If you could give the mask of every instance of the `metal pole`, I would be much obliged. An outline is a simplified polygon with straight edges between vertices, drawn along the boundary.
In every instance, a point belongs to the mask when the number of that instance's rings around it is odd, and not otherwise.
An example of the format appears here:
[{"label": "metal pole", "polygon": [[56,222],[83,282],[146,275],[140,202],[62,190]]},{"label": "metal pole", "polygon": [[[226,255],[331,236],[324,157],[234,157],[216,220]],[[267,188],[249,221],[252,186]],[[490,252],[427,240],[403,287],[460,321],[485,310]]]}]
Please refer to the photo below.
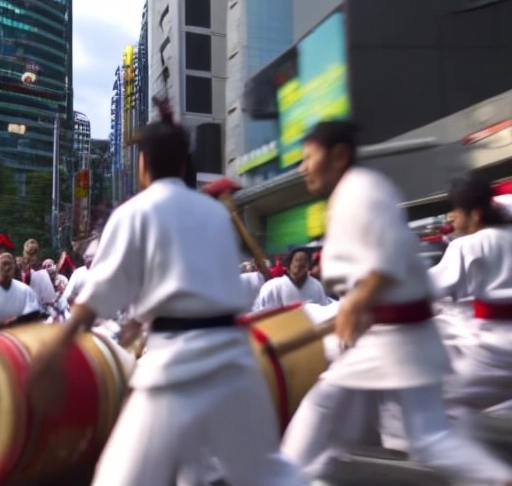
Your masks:
[{"label": "metal pole", "polygon": [[[138,162],[137,151],[136,147],[133,143],[131,146],[131,169],[132,173],[131,190],[131,196],[135,195],[138,191]],[[135,108],[132,108],[131,119],[131,136],[135,132],[136,128],[136,113]]]},{"label": "metal pole", "polygon": [[52,233],[52,244],[55,251],[58,251],[59,247],[58,235],[59,217],[59,169],[60,149],[59,145],[60,133],[60,120],[59,113],[56,113],[54,121],[53,159],[52,195],[52,209],[51,213]]}]

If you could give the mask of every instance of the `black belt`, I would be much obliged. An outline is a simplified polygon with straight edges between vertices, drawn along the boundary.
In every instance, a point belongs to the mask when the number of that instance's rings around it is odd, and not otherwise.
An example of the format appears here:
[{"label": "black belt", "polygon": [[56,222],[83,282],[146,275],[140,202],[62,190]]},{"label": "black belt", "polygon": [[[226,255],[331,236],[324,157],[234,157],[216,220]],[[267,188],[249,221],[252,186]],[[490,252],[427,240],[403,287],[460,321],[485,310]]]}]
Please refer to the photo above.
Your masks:
[{"label": "black belt", "polygon": [[152,326],[152,332],[175,332],[188,331],[202,329],[209,329],[227,327],[232,327],[236,325],[236,320],[234,315],[222,315],[222,316],[198,318],[186,318],[164,317],[159,317],[154,320]]}]

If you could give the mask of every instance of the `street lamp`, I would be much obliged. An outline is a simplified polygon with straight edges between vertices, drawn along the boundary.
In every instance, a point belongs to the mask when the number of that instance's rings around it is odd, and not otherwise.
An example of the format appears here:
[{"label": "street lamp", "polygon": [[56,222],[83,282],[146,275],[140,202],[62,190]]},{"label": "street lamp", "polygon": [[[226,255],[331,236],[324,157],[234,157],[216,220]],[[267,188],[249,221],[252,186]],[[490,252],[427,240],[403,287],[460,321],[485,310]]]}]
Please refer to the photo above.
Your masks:
[{"label": "street lamp", "polygon": [[59,243],[58,239],[59,229],[59,207],[60,203],[59,198],[59,190],[60,182],[59,178],[60,140],[60,118],[59,111],[57,111],[54,118],[53,143],[53,153],[52,176],[52,198],[51,221],[52,244],[54,251],[58,250]]}]

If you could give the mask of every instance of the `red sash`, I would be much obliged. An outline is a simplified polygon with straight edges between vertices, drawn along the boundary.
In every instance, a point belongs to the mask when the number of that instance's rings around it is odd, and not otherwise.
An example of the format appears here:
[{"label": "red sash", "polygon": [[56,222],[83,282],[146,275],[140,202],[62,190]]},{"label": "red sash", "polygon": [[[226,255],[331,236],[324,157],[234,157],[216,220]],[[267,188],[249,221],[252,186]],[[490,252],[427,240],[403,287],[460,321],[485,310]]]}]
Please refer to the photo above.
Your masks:
[{"label": "red sash", "polygon": [[500,303],[494,302],[484,302],[476,299],[473,301],[474,315],[475,318],[493,320],[508,320],[512,321],[512,302],[504,302]]},{"label": "red sash", "polygon": [[377,324],[411,324],[423,322],[432,318],[433,314],[431,304],[427,299],[405,303],[379,305],[372,308],[373,322]]}]

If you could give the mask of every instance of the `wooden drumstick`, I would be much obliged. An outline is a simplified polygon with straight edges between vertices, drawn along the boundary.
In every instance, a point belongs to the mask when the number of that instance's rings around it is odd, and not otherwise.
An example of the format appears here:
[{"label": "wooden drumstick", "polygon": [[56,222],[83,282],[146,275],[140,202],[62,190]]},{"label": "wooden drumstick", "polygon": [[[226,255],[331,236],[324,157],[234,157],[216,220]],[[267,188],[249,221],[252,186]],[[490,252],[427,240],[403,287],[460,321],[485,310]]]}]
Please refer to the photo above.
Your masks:
[{"label": "wooden drumstick", "polygon": [[270,280],[272,276],[265,262],[266,258],[264,253],[256,241],[249,232],[239,215],[237,207],[233,199],[233,193],[242,188],[237,183],[227,178],[223,178],[203,186],[203,191],[221,201],[226,207],[230,213],[234,225],[239,235],[252,254],[254,258],[257,269],[263,275],[266,280]]},{"label": "wooden drumstick", "polygon": [[314,328],[303,332],[291,339],[282,343],[274,344],[270,343],[264,346],[264,351],[269,354],[280,357],[323,338],[328,335],[333,333],[335,328],[335,319],[333,318],[323,322]]}]

